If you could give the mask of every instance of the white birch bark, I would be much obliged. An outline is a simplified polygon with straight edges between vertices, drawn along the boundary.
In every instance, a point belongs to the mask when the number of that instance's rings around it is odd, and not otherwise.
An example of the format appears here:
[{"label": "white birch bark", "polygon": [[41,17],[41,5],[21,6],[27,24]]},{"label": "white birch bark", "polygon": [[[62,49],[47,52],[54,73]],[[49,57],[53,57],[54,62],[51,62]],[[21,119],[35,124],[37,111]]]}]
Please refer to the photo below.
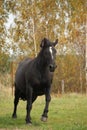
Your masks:
[{"label": "white birch bark", "polygon": [[[35,57],[37,56],[37,48],[36,43],[35,30],[35,17],[33,16],[32,23],[33,29],[33,35],[34,45]],[[34,16],[35,11],[35,0],[33,5],[32,12],[32,16],[33,14]]]},{"label": "white birch bark", "polygon": [[33,28],[33,36],[34,44],[35,56],[37,56],[37,52],[36,41],[35,34],[35,30],[34,19],[32,20]]}]

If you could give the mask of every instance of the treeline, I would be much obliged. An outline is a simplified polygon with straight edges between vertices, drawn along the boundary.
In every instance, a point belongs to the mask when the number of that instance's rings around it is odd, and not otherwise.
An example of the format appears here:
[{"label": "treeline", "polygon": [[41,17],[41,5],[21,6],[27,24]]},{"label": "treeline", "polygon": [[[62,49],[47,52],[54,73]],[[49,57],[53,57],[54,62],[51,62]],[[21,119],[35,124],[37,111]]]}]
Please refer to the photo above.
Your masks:
[{"label": "treeline", "polygon": [[45,1],[39,0],[10,0],[5,1],[1,0],[0,3],[0,11],[1,15],[0,24],[1,35],[0,42],[0,51],[2,47],[4,52],[9,54],[10,55],[18,56],[19,55],[31,55],[31,53],[35,55],[36,55],[39,50],[39,44],[42,39],[42,38],[46,37],[50,39],[51,40],[55,40],[57,37],[61,45],[74,44],[76,45],[76,49],[80,51],[80,53],[83,53],[83,46],[85,45],[86,39],[86,34],[85,36],[86,28],[85,30],[86,22],[86,0],[59,0],[43,0]]},{"label": "treeline", "polygon": [[68,54],[64,56],[64,55],[57,56],[57,67],[54,77],[54,79],[52,91],[56,93],[73,92],[78,92],[82,93],[86,92],[85,76],[85,68],[84,63],[80,56],[76,55],[69,54],[68,56]]},{"label": "treeline", "polygon": [[5,73],[9,73],[11,68],[10,67],[9,55],[8,55],[4,53],[0,53],[0,74],[4,75],[2,74]]},{"label": "treeline", "polygon": [[[69,54],[65,54],[67,55],[57,55],[56,62],[57,66],[54,76],[54,78],[52,86],[52,92],[56,93],[60,93],[75,92],[82,93],[86,92],[85,75],[85,69],[83,59],[81,59],[81,56]],[[2,75],[8,73],[10,76],[11,80],[8,80],[12,83],[10,84],[14,84],[14,80],[15,74],[16,69],[19,63],[24,57],[21,57],[15,61],[14,62],[10,61],[9,57],[6,55],[2,55],[4,56],[0,57],[0,75]],[[13,86],[8,86],[11,87]]]},{"label": "treeline", "polygon": [[[43,38],[46,37],[53,41],[57,38],[59,43],[57,47],[56,46],[57,52],[57,68],[54,77],[53,87],[52,91],[57,93],[60,92],[66,92],[71,91],[82,92],[86,91],[85,78],[85,64],[86,60],[85,56],[86,30],[86,0],[42,0],[0,0],[0,76],[1,76],[6,73],[7,73],[11,74],[11,78],[13,78],[14,73],[16,69],[18,62],[24,58],[25,57],[35,57],[39,51],[40,49],[40,43]],[[13,82],[13,79],[9,81]]]}]

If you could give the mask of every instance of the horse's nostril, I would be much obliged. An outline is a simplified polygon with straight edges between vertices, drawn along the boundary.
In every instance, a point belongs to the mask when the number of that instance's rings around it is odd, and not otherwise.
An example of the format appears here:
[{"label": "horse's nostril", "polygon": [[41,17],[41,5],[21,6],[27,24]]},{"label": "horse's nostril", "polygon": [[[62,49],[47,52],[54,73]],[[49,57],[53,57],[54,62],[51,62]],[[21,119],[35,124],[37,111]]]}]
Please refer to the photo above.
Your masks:
[{"label": "horse's nostril", "polygon": [[58,65],[52,64],[49,65],[49,70],[52,72],[54,72],[57,66]]},{"label": "horse's nostril", "polygon": [[52,69],[53,67],[52,63],[51,65],[50,63],[49,68]]}]

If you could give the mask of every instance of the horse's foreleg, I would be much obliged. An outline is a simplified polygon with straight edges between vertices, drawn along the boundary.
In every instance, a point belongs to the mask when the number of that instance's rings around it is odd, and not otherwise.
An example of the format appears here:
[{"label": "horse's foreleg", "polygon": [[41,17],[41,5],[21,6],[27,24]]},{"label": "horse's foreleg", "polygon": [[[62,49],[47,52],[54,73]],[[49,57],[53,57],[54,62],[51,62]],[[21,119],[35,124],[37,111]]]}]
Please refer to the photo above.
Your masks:
[{"label": "horse's foreleg", "polygon": [[48,111],[50,100],[51,102],[50,89],[49,87],[46,91],[45,97],[46,96],[45,98],[46,102],[44,110],[42,115],[41,120],[45,122],[46,120],[47,122],[48,114],[49,109]]}]

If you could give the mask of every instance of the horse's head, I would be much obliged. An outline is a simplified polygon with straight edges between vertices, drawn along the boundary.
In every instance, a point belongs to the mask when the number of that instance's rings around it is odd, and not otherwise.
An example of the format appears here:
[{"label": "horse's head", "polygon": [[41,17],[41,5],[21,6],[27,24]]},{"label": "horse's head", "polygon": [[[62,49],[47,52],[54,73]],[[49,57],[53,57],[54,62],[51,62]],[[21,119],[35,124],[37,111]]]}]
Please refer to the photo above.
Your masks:
[{"label": "horse's head", "polygon": [[55,46],[58,42],[58,40],[57,40],[54,42],[50,42],[48,39],[44,38],[41,43],[40,47],[42,48],[42,52],[44,59],[45,64],[46,63],[49,68],[50,71],[53,72],[57,66],[55,63],[56,55],[56,51]]}]

